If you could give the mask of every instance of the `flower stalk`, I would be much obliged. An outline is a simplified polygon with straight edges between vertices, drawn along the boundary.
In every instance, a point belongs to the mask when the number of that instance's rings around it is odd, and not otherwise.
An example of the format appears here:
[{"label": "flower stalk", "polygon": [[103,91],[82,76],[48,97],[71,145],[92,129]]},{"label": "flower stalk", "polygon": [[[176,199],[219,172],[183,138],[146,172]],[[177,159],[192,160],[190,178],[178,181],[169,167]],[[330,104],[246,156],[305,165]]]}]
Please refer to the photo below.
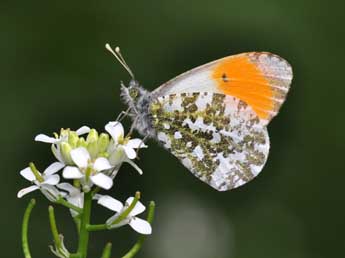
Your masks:
[{"label": "flower stalk", "polygon": [[103,251],[101,258],[110,258],[111,254],[112,243],[111,245],[111,243],[107,243]]},{"label": "flower stalk", "polygon": [[31,255],[29,245],[29,239],[28,235],[29,221],[32,210],[34,207],[36,203],[35,199],[31,199],[27,207],[26,208],[23,219],[22,230],[22,245],[24,256],[26,258],[31,258]]},{"label": "flower stalk", "polygon": [[64,245],[63,240],[63,235],[59,234],[57,227],[54,210],[53,206],[49,206],[48,208],[49,218],[51,230],[53,237],[54,243],[54,247],[52,246],[50,246],[51,251],[58,257],[63,258],[68,258],[70,257],[70,253],[69,252]]},{"label": "flower stalk", "polygon": [[88,245],[89,237],[89,231],[87,230],[87,226],[90,222],[91,212],[92,200],[92,196],[91,192],[87,192],[89,193],[85,193],[84,202],[84,207],[83,212],[81,218],[80,228],[79,239],[79,244],[77,253],[81,254],[80,255],[80,258],[86,258],[87,256]]},{"label": "flower stalk", "polygon": [[83,209],[78,207],[74,205],[62,198],[60,198],[55,202],[58,204],[62,205],[79,213],[82,213],[83,211]]},{"label": "flower stalk", "polygon": [[44,182],[44,179],[39,172],[33,162],[30,162],[29,165],[30,168],[36,178],[37,181],[41,183]]},{"label": "flower stalk", "polygon": [[49,206],[48,209],[49,214],[49,218],[51,229],[51,230],[53,237],[55,245],[57,250],[60,250],[62,246],[61,243],[57,227],[56,222],[54,210],[55,209],[51,206]]},{"label": "flower stalk", "polygon": [[122,213],[120,215],[117,219],[114,220],[112,224],[118,224],[124,220],[134,208],[139,200],[140,198],[140,193],[138,190],[136,193],[133,201],[126,210]]}]

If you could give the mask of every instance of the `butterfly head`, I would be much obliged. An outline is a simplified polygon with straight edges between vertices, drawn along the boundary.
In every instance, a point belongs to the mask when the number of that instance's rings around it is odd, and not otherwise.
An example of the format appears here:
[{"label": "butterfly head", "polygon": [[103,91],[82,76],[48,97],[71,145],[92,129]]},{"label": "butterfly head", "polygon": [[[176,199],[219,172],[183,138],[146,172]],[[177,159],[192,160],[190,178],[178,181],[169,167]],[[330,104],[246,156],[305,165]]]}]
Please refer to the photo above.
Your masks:
[{"label": "butterfly head", "polygon": [[131,77],[131,79],[128,86],[125,86],[121,81],[121,96],[123,101],[128,107],[128,113],[132,118],[134,123],[133,127],[140,133],[145,136],[155,134],[152,130],[150,122],[149,105],[151,101],[151,93],[146,90],[140,86],[139,82],[136,80],[132,71],[126,62],[121,53],[119,47],[116,47],[114,51],[109,44],[106,44],[106,48],[117,60],[120,64],[124,67]]},{"label": "butterfly head", "polygon": [[132,79],[129,84],[129,87],[127,88],[128,96],[129,97],[134,101],[135,101],[139,98],[140,92],[140,88],[139,84],[136,80]]},{"label": "butterfly head", "polygon": [[139,100],[141,100],[144,94],[145,96],[146,92],[140,85],[139,82],[134,79],[132,79],[129,83],[128,87],[126,87],[121,81],[121,96],[123,100],[123,102],[129,106],[132,110],[136,110],[138,105]]}]

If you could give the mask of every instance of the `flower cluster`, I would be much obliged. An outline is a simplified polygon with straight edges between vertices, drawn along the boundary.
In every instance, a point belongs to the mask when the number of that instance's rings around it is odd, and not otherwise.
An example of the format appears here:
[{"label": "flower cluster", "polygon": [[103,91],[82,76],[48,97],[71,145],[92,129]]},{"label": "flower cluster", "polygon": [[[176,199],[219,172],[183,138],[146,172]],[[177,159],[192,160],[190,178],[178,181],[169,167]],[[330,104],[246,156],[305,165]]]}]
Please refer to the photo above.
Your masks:
[{"label": "flower cluster", "polygon": [[[84,126],[75,131],[68,129],[61,129],[60,134],[55,133],[53,137],[42,134],[36,136],[35,141],[51,144],[51,150],[57,161],[56,161],[49,166],[41,173],[32,162],[27,168],[20,171],[20,174],[26,179],[32,183],[32,185],[19,191],[17,195],[19,198],[35,190],[40,190],[49,201],[62,204],[70,208],[72,216],[76,219],[81,214],[84,206],[84,196],[88,193],[101,205],[115,212],[115,215],[108,219],[105,224],[108,230],[128,224],[136,231],[142,234],[151,234],[151,225],[146,221],[135,216],[145,211],[145,207],[137,198],[129,197],[124,205],[119,201],[107,195],[101,195],[97,193],[100,189],[108,190],[112,188],[115,176],[124,162],[129,163],[142,175],[142,170],[132,161],[137,157],[138,149],[147,147],[141,139],[130,139],[130,137],[125,135],[123,126],[119,121],[114,122],[109,122],[105,127],[106,133],[99,133],[94,129]],[[65,182],[61,182],[61,178],[68,180]]]}]

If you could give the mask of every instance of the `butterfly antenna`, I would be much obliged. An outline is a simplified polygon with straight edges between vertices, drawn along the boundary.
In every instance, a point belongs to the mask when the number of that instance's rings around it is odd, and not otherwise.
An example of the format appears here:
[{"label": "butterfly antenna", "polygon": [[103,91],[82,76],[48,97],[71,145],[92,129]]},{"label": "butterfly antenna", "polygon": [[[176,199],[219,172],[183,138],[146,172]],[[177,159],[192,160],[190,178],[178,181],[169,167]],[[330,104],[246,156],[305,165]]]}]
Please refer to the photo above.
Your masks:
[{"label": "butterfly antenna", "polygon": [[122,55],[119,47],[116,47],[114,51],[108,43],[105,46],[105,47],[118,61],[126,70],[132,78],[133,79],[135,78],[133,73],[131,69],[129,67]]}]

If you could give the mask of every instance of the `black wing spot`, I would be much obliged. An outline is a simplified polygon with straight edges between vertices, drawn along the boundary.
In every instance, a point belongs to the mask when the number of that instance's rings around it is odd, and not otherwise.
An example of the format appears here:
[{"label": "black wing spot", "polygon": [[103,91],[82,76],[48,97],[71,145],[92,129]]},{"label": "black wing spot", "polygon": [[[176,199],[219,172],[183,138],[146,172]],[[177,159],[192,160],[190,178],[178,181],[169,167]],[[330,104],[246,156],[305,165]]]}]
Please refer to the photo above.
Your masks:
[{"label": "black wing spot", "polygon": [[229,79],[225,73],[223,73],[222,78],[223,82],[229,82]]}]

